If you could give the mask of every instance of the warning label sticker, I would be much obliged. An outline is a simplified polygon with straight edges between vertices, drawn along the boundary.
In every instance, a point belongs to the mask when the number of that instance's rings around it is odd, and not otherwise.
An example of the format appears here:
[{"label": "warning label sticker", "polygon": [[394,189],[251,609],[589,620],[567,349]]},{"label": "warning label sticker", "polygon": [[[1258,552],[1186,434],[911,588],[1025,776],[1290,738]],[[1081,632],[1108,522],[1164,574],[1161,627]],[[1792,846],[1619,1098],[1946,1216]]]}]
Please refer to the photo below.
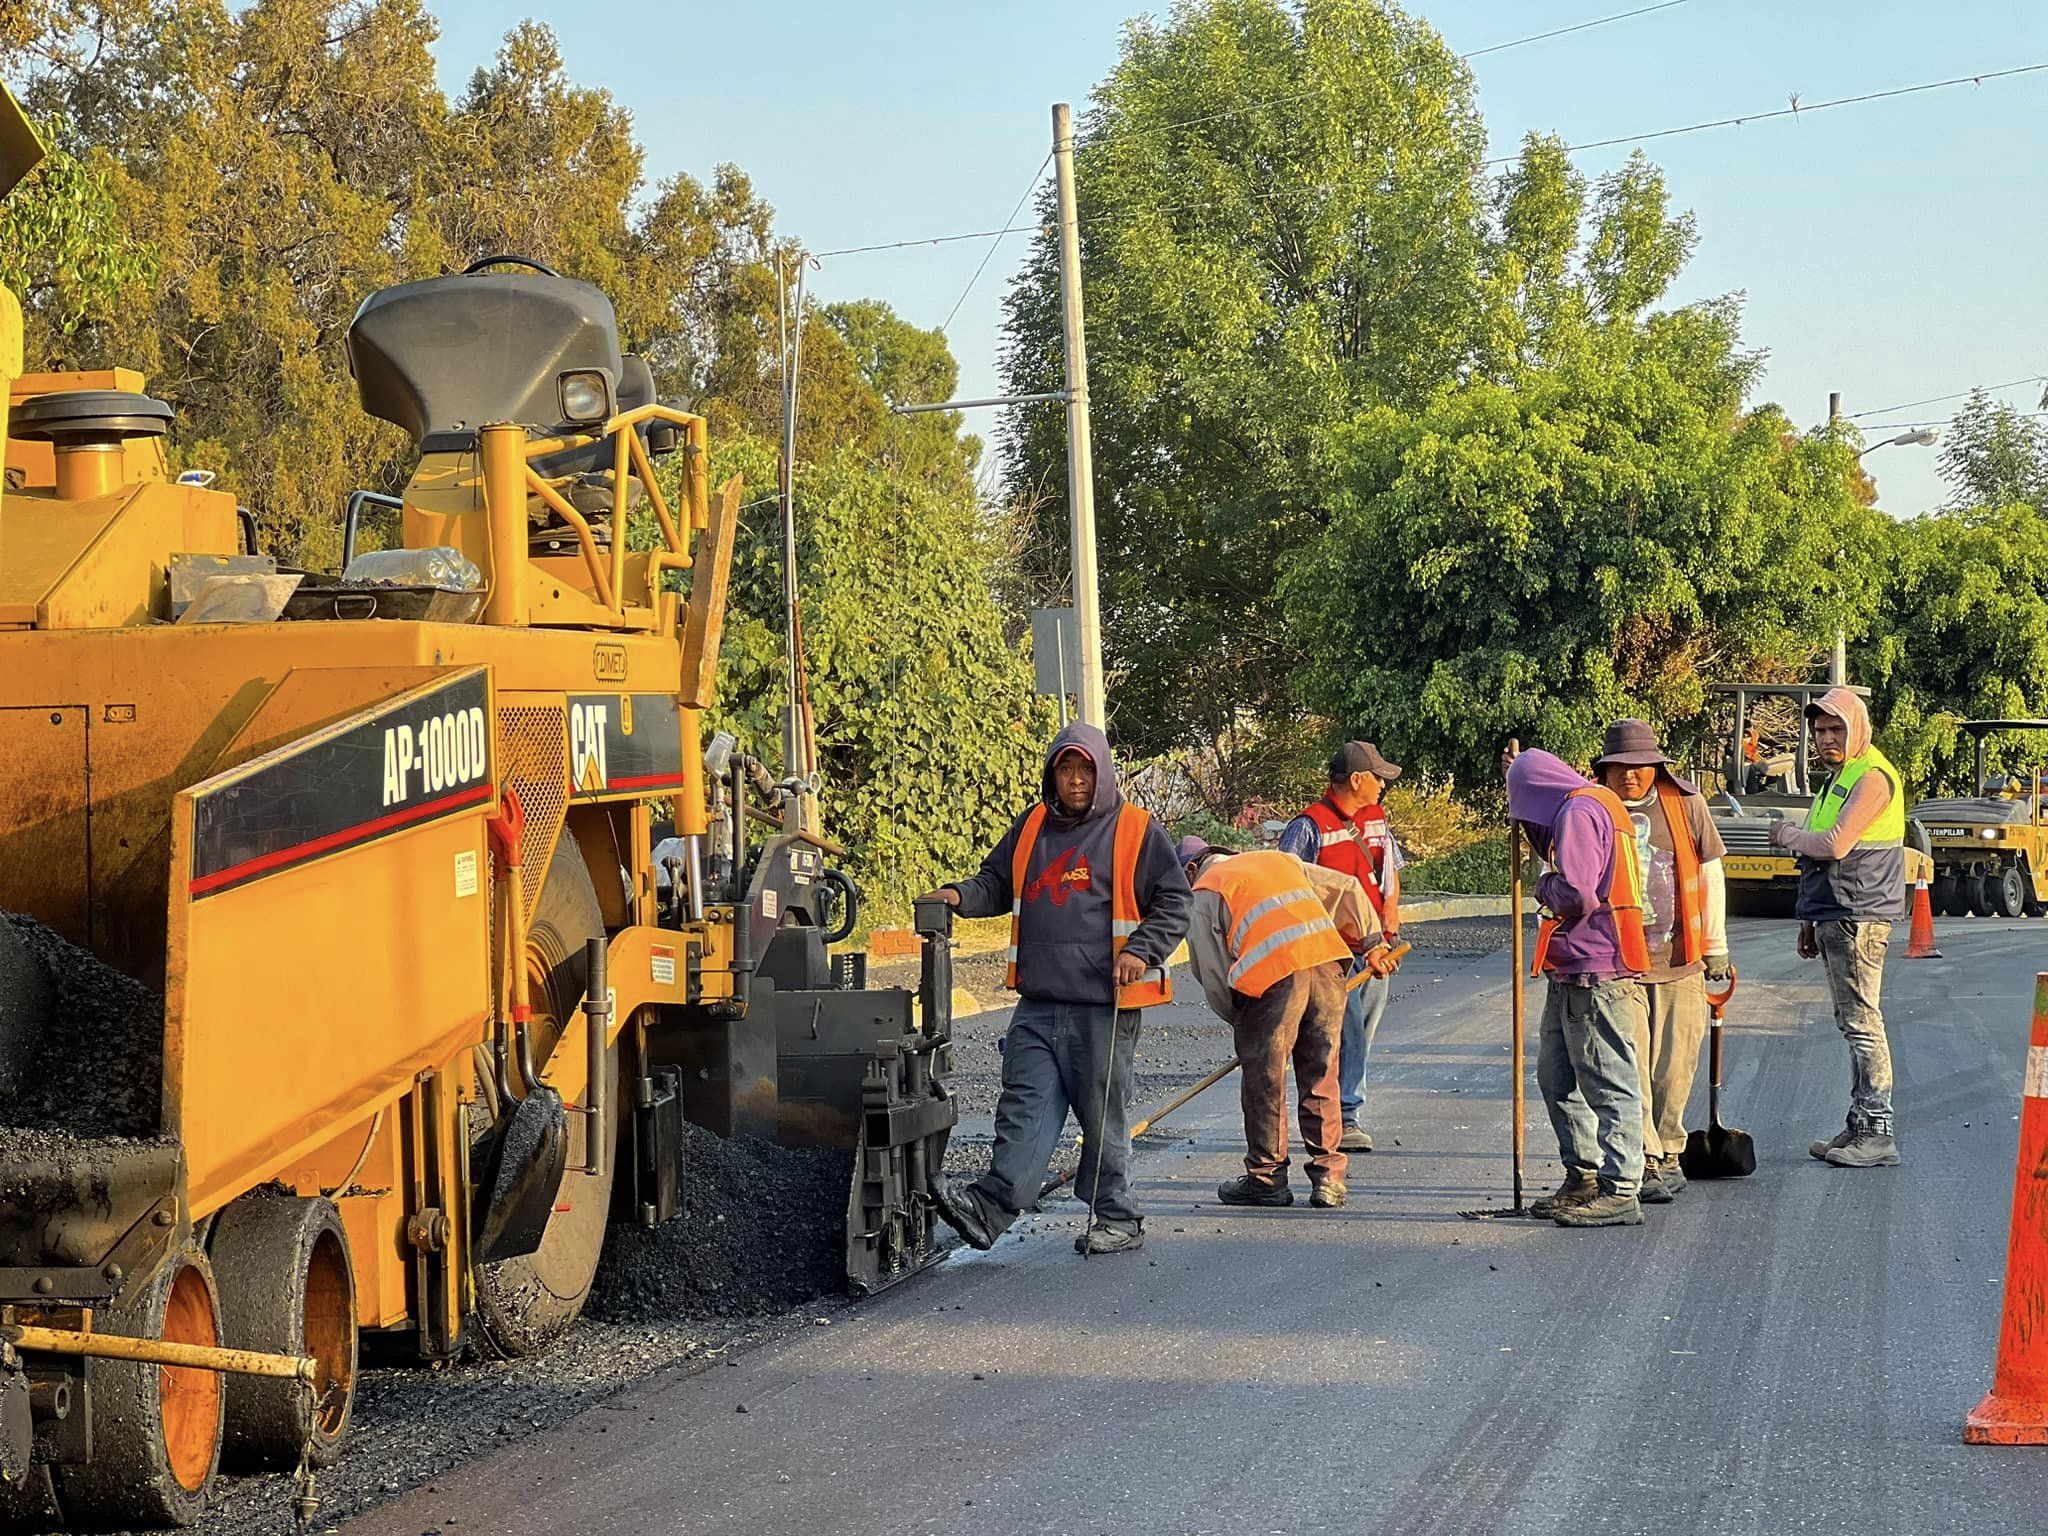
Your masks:
[{"label": "warning label sticker", "polygon": [[2048,1098],[2048,1047],[2030,1046],[2025,1075],[2024,1093],[2027,1097]]},{"label": "warning label sticker", "polygon": [[651,968],[652,980],[659,985],[671,986],[675,984],[676,976],[674,949],[656,946],[651,951]]},{"label": "warning label sticker", "polygon": [[456,854],[454,858],[454,885],[456,898],[465,898],[475,896],[479,890],[478,856],[474,850],[466,850]]}]

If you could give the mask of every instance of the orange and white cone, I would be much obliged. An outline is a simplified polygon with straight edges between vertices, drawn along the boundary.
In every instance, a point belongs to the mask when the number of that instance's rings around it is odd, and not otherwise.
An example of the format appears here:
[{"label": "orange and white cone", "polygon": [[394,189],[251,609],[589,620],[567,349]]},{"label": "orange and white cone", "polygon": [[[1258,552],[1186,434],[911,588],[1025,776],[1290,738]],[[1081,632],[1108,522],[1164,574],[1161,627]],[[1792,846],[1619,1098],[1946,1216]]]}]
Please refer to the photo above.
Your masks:
[{"label": "orange and white cone", "polygon": [[1967,1418],[1964,1439],[1969,1444],[2048,1445],[2048,1330],[2039,1325],[2048,1311],[2048,1182],[2039,1171],[2048,1166],[2048,972],[2037,976],[2031,1038],[2025,1069],[2020,1132],[2001,1327],[1992,1391]]},{"label": "orange and white cone", "polygon": [[1941,953],[1936,946],[1930,893],[1926,879],[1915,881],[1912,905],[1907,959],[1942,958]]}]

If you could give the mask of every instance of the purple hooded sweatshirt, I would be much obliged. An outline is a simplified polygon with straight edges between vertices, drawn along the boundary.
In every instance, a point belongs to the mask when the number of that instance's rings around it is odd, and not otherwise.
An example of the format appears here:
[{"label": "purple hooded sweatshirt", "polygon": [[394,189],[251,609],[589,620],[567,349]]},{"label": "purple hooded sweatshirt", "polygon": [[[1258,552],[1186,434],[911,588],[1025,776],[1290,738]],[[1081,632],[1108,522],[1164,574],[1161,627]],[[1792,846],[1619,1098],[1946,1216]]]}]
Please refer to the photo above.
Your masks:
[{"label": "purple hooded sweatshirt", "polygon": [[1548,948],[1551,972],[1557,976],[1610,978],[1637,974],[1622,961],[1618,930],[1603,897],[1611,886],[1615,853],[1615,827],[1608,814],[1593,797],[1572,798],[1573,792],[1592,784],[1554,755],[1536,748],[1521,752],[1511,764],[1507,778],[1510,815],[1522,825],[1535,851],[1554,867],[1537,882],[1537,899],[1559,921]]}]

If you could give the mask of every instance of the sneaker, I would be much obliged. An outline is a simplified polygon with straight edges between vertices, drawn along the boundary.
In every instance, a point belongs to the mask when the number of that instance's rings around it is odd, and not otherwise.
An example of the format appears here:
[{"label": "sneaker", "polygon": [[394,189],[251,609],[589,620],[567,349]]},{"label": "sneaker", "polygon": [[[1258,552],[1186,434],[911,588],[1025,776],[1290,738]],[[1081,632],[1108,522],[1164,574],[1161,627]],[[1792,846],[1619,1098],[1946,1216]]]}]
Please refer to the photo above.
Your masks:
[{"label": "sneaker", "polygon": [[1869,1132],[1861,1132],[1845,1142],[1829,1149],[1824,1160],[1837,1167],[1859,1168],[1898,1166],[1901,1160],[1895,1139],[1892,1135]]},{"label": "sneaker", "polygon": [[1590,1199],[1557,1210],[1552,1218],[1558,1225],[1573,1227],[1626,1226],[1641,1225],[1644,1221],[1637,1196],[1600,1190]]},{"label": "sneaker", "polygon": [[1325,1179],[1314,1182],[1310,1202],[1311,1207],[1328,1209],[1344,1207],[1348,1188],[1342,1179]]},{"label": "sneaker", "polygon": [[964,1181],[936,1184],[932,1190],[938,1215],[973,1248],[984,1252],[994,1247],[995,1239],[982,1220],[977,1203],[967,1192]]},{"label": "sneaker", "polygon": [[1347,1152],[1371,1152],[1375,1147],[1369,1134],[1356,1121],[1346,1121],[1338,1145],[1339,1150]]},{"label": "sneaker", "polygon": [[1226,1205],[1279,1207],[1292,1206],[1294,1197],[1287,1183],[1261,1179],[1248,1175],[1220,1184],[1217,1193],[1220,1201]]},{"label": "sneaker", "polygon": [[1596,1175],[1568,1170],[1565,1182],[1553,1194],[1536,1199],[1530,1207],[1530,1213],[1540,1219],[1551,1219],[1559,1210],[1592,1201],[1599,1193]]},{"label": "sneaker", "polygon": [[1096,1225],[1075,1239],[1075,1251],[1085,1256],[1096,1256],[1135,1251],[1143,1246],[1143,1234],[1141,1229],[1115,1227]]},{"label": "sneaker", "polygon": [[1660,1166],[1655,1162],[1646,1160],[1637,1198],[1641,1204],[1659,1204],[1672,1203],[1676,1195],[1663,1180]]},{"label": "sneaker", "polygon": [[1845,1128],[1830,1140],[1816,1142],[1810,1145],[1809,1150],[1810,1155],[1817,1160],[1827,1161],[1830,1151],[1846,1146],[1857,1134],[1853,1125],[1845,1125]]},{"label": "sneaker", "polygon": [[1683,1171],[1677,1154],[1660,1158],[1657,1168],[1658,1177],[1666,1190],[1674,1196],[1685,1188],[1689,1182]]}]

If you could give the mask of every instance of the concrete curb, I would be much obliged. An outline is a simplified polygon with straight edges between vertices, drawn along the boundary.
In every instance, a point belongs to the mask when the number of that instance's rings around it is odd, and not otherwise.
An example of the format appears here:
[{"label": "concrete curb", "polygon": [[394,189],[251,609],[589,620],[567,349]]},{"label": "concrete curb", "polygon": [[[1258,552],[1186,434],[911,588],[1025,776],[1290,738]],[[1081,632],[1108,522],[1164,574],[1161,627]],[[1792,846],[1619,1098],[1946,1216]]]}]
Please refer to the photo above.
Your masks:
[{"label": "concrete curb", "polygon": [[[1504,895],[1461,896],[1457,895],[1426,895],[1412,900],[1404,897],[1401,904],[1402,925],[1445,919],[1507,916],[1511,908],[1511,898]],[[1524,896],[1523,913],[1534,913],[1538,908],[1534,899]]]}]

